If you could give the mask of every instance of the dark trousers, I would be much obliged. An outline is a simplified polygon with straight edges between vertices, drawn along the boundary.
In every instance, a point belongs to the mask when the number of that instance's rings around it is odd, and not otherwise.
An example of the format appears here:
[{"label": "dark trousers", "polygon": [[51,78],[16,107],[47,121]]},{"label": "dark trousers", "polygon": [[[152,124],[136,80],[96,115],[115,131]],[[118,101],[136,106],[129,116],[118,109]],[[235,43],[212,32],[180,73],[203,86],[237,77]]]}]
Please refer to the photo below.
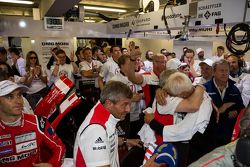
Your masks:
[{"label": "dark trousers", "polygon": [[188,162],[189,146],[189,141],[185,141],[187,142],[170,142],[176,147],[178,154],[178,163],[177,161],[178,165],[176,166],[181,167],[186,167],[188,166]]}]

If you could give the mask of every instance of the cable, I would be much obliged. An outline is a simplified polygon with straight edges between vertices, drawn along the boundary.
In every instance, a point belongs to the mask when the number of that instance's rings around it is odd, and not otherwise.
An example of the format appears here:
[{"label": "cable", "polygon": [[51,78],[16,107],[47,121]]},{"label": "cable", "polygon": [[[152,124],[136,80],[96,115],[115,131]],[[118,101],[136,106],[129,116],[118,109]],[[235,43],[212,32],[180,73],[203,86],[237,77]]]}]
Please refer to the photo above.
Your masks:
[{"label": "cable", "polygon": [[[240,23],[232,27],[232,28],[227,35],[226,30],[226,24],[224,24],[224,30],[227,37],[226,40],[226,46],[229,51],[234,54],[238,56],[242,55],[247,52],[250,48],[250,29],[249,25],[244,23]],[[239,35],[237,38],[236,33],[240,31],[242,32],[246,32],[245,33],[241,39],[239,41]],[[239,46],[241,45],[245,45],[245,49],[241,50],[242,49],[237,49],[233,46]]]},{"label": "cable", "polygon": [[168,24],[166,17],[166,9],[168,5],[168,0],[166,4],[164,7],[162,19],[162,21],[163,19],[168,33],[170,36],[170,40],[172,37],[171,36],[171,32],[169,27]]}]

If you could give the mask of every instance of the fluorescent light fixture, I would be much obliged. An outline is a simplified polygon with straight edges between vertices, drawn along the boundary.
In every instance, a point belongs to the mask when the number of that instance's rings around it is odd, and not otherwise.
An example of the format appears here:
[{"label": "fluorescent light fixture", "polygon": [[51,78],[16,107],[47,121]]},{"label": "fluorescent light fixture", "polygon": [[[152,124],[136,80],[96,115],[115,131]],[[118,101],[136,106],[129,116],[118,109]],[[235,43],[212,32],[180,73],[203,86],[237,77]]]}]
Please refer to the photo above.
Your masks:
[{"label": "fluorescent light fixture", "polygon": [[96,23],[95,22],[94,20],[84,20],[84,22],[92,23]]},{"label": "fluorescent light fixture", "polygon": [[105,11],[114,12],[124,13],[128,11],[127,10],[121,9],[112,8],[104,7],[90,6],[84,6],[84,9],[91,10]]},{"label": "fluorescent light fixture", "polygon": [[0,2],[8,3],[12,3],[23,4],[34,4],[34,2],[33,1],[29,1],[15,0],[0,0]]}]

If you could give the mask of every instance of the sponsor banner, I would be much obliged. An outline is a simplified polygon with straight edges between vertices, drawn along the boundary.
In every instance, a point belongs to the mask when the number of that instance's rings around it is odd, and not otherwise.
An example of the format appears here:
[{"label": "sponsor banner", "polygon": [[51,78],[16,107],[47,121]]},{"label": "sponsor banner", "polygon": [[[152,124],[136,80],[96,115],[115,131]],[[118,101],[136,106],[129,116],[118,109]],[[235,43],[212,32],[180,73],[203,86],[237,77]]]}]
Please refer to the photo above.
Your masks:
[{"label": "sponsor banner", "polygon": [[229,24],[238,23],[243,21],[244,14],[243,10],[245,6],[245,0],[236,0],[238,1],[232,0],[211,0],[207,1],[200,1],[198,2],[196,19],[192,19],[190,20],[191,26],[194,26],[196,21],[200,21],[202,26],[206,25],[210,25],[215,24],[215,20],[218,19],[223,19],[223,24]]},{"label": "sponsor banner", "polygon": [[0,142],[0,147],[4,147],[7,146],[12,145],[12,141],[10,140],[6,141],[4,141]]},{"label": "sponsor banner", "polygon": [[37,144],[36,140],[32,140],[34,141],[31,141],[23,143],[16,145],[16,152],[18,153],[30,150],[32,150],[36,148],[37,148]]},{"label": "sponsor banner", "polygon": [[[217,27],[215,26],[211,26],[209,27],[189,28],[189,37],[199,37],[218,36],[222,37],[225,36],[224,26],[219,26],[219,30],[217,35],[216,31]],[[170,36],[169,35],[167,31],[152,31],[150,32],[144,32],[136,33],[137,34],[146,36],[144,37],[150,36],[159,37],[165,36],[166,38]],[[171,35],[173,39],[180,31],[178,30],[171,30]],[[227,33],[231,30],[232,26],[226,26],[226,31]],[[238,32],[238,34],[236,35],[240,36],[244,35],[244,32]]]},{"label": "sponsor banner", "polygon": [[51,56],[52,56],[51,51],[53,48],[57,47],[64,50],[67,56],[70,57],[70,54],[73,49],[73,39],[69,38],[64,38],[60,39],[56,38],[47,38],[45,39],[41,38],[37,39],[39,38],[35,39],[35,44],[33,49],[36,50],[36,51],[39,56],[39,62],[44,66],[46,66]]},{"label": "sponsor banner", "polygon": [[[189,28],[190,27],[196,28],[196,23],[199,22],[201,27],[210,26],[216,24],[216,20],[222,22],[222,24],[235,24],[241,22],[243,22],[245,5],[246,0],[212,0],[206,1],[199,1],[197,4],[196,12],[192,11],[189,11],[189,4],[172,7],[166,9],[166,17],[168,25],[171,30],[176,29],[180,29],[183,27],[184,17],[189,15],[189,13],[196,13],[196,16],[190,18]],[[166,26],[162,18],[163,14],[163,10],[158,10],[158,11],[146,13],[145,14],[127,18],[125,19],[113,21],[107,23],[107,33],[111,34],[126,33],[130,31],[134,32],[157,31],[166,30]],[[249,0],[248,1],[247,12],[246,17],[246,21],[250,21],[250,13]]]},{"label": "sponsor banner", "polygon": [[28,141],[36,139],[36,133],[34,132],[30,132],[28,133],[23,134],[16,136],[15,137],[15,143],[18,144],[19,143]]},{"label": "sponsor banner", "polygon": [[[130,17],[125,19],[113,21],[107,23],[107,32],[111,34],[122,33],[128,33],[130,29],[134,32],[160,30],[166,29],[166,26],[162,18],[163,14],[163,10],[158,10],[158,11],[142,14],[144,15],[139,15],[136,17]],[[180,28],[184,25],[181,24],[184,22],[184,16],[189,15],[189,5],[180,5],[182,6],[170,7],[172,8],[167,8],[165,14],[168,24],[169,28]]]}]

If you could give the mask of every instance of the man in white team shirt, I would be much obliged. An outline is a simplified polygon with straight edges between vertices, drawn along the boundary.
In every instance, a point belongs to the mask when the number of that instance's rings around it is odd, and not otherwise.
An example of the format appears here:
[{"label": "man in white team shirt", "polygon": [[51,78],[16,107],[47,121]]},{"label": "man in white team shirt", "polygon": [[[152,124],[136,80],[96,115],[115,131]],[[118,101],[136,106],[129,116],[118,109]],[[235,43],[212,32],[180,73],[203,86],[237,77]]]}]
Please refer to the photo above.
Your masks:
[{"label": "man in white team shirt", "polygon": [[124,120],[127,113],[130,112],[131,99],[133,94],[129,87],[123,83],[118,81],[111,81],[105,85],[101,93],[100,97],[100,101],[95,105],[86,118],[80,127],[77,133],[74,149],[74,162],[76,167],[86,167],[84,166],[93,167],[99,166],[104,167],[119,167],[118,149],[118,145],[122,145],[124,141],[120,137],[118,141],[118,136],[116,132],[116,125],[119,120]]},{"label": "man in white team shirt", "polygon": [[74,81],[73,73],[74,74],[76,74],[78,72],[78,68],[74,61],[74,56],[73,51],[70,56],[71,62],[70,64],[66,64],[66,55],[65,51],[60,49],[55,53],[56,55],[56,64],[52,66],[51,67],[50,72],[51,70],[50,84],[54,83],[55,82],[63,75],[64,75],[69,78],[73,83]]},{"label": "man in white team shirt", "polygon": [[115,76],[111,78],[111,80],[116,81],[120,81],[128,86],[133,93],[133,96],[131,100],[132,101],[131,105],[131,109],[129,123],[129,127],[128,134],[129,138],[136,138],[137,136],[138,131],[140,130],[143,124],[143,121],[139,119],[139,116],[142,110],[142,108],[141,101],[143,97],[142,88],[140,85],[133,84],[128,78],[127,76],[129,68],[131,68],[130,65],[130,56],[122,55],[118,60],[118,64],[120,68],[120,72],[115,75]]},{"label": "man in white team shirt", "polygon": [[119,69],[117,62],[118,62],[118,58],[121,56],[121,52],[120,47],[116,46],[112,46],[110,49],[110,53],[112,57],[105,63],[103,65],[99,74],[98,83],[101,90],[102,90],[104,86],[104,82],[108,83],[107,82],[117,73],[118,73]]},{"label": "man in white team shirt", "polygon": [[80,73],[82,77],[83,83],[85,82],[84,86],[85,85],[89,85],[92,84],[96,86],[94,87],[98,87],[98,77],[102,64],[101,62],[97,60],[93,60],[92,57],[92,53],[90,48],[86,48],[82,50],[82,52],[84,56],[84,60],[79,64],[80,72]]}]

